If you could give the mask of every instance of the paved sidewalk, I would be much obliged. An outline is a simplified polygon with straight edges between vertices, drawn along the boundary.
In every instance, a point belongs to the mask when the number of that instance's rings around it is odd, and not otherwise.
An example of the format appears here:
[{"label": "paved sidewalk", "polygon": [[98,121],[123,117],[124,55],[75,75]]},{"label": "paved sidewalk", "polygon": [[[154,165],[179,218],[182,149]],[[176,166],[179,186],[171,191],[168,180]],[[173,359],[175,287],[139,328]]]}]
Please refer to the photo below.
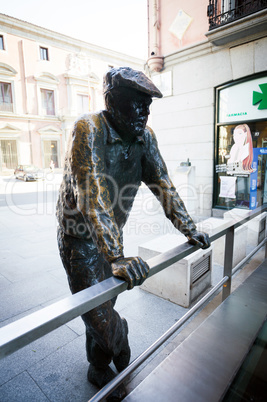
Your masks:
[{"label": "paved sidewalk", "polygon": [[[60,177],[50,183],[49,191],[35,193],[37,183],[15,183],[11,180],[10,185],[16,195],[8,201],[8,206],[0,206],[0,235],[1,243],[0,266],[0,327],[5,325],[70,295],[65,273],[58,254],[56,236],[55,200]],[[86,377],[88,365],[85,352],[84,326],[81,319],[77,318],[67,324],[0,361],[0,402],[21,401],[84,402],[89,400],[98,390],[88,383]],[[131,291],[127,291],[118,297],[116,308],[129,322],[129,337],[133,360],[157,339],[185,313],[186,309],[148,293],[136,287]],[[125,255],[137,255],[138,245],[171,230],[162,213],[158,210],[156,218],[153,214],[140,214],[138,210],[140,199],[136,199],[136,204],[125,231]],[[141,380],[145,372],[140,369],[130,378],[129,389]],[[32,204],[27,202],[28,198],[17,196],[19,189],[25,189],[28,184],[27,191],[34,195]],[[218,282],[222,275],[222,267],[216,265],[214,269],[213,282]],[[6,189],[7,183],[2,181],[0,185],[0,200],[5,198],[1,190]],[[142,366],[150,369],[149,363],[156,365],[155,355]],[[157,355],[166,354],[166,349],[161,348]],[[153,222],[157,222],[158,226],[153,225],[153,231],[148,229]],[[169,344],[171,349],[176,335]],[[17,185],[17,192],[13,189]]]}]

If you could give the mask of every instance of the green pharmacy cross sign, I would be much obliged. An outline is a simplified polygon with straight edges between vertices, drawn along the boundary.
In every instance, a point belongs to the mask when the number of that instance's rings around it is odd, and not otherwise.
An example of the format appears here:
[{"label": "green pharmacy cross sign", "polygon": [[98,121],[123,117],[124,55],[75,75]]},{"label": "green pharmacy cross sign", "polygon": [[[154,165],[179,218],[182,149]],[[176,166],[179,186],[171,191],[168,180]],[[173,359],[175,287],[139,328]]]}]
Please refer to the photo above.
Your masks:
[{"label": "green pharmacy cross sign", "polygon": [[267,109],[267,83],[263,83],[265,84],[259,84],[259,86],[262,92],[259,92],[253,91],[253,98],[252,102],[254,106],[255,105],[259,104],[258,109],[258,110]]}]

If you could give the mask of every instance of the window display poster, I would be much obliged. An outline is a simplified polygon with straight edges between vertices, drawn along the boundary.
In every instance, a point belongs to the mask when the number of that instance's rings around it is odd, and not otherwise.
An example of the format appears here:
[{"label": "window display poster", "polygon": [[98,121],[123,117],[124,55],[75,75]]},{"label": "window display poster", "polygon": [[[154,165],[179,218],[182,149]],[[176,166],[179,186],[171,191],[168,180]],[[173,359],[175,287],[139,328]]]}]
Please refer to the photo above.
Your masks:
[{"label": "window display poster", "polygon": [[244,175],[248,175],[253,172],[252,164],[253,158],[253,144],[251,132],[250,128],[248,124],[244,123],[236,126],[230,131],[223,127],[221,129],[221,133],[219,143],[219,155],[222,163],[216,166],[216,173],[226,172],[227,175],[237,175],[239,176]]},{"label": "window display poster", "polygon": [[264,184],[264,188],[263,199],[263,203],[267,203],[267,163],[265,166]]},{"label": "window display poster", "polygon": [[[267,155],[267,148],[254,148],[253,157],[253,164],[252,162],[253,171],[250,177],[250,209],[254,209],[257,208],[258,204],[257,199],[257,191],[259,191],[258,186],[258,166],[259,156],[263,156]],[[266,172],[265,170],[263,178],[264,176],[263,191],[263,203],[267,203],[266,189],[267,191],[266,178]]]},{"label": "window display poster", "polygon": [[253,171],[252,167],[253,153],[253,148],[251,132],[249,126],[246,124],[240,124],[235,127],[233,131],[233,140],[234,142],[230,150],[230,154],[226,156],[227,160],[227,174],[234,174],[241,173],[249,174]]}]

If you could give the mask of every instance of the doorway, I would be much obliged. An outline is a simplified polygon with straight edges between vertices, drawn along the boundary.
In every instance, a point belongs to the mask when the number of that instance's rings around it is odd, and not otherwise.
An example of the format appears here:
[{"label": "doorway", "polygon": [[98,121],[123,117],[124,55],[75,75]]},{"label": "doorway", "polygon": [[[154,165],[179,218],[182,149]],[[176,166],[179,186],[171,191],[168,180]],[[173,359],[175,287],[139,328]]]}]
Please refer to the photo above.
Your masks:
[{"label": "doorway", "polygon": [[18,164],[17,145],[17,144],[16,140],[12,140],[8,139],[6,140],[0,140],[0,168],[2,171],[10,169],[15,169]]},{"label": "doorway", "polygon": [[58,148],[58,141],[56,140],[45,140],[43,141],[44,153],[44,168],[49,168],[51,163],[51,161],[53,161],[55,169],[59,167]]}]

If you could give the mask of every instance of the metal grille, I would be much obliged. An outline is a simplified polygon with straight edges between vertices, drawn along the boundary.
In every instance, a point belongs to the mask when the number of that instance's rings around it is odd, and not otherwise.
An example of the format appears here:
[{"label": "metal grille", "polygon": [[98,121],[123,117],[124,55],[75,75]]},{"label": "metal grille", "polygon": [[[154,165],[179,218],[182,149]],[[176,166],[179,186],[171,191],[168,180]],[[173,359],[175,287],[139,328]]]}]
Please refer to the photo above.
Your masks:
[{"label": "metal grille", "polygon": [[193,266],[192,267],[192,284],[194,284],[197,280],[211,270],[211,254],[208,254],[200,261]]}]

